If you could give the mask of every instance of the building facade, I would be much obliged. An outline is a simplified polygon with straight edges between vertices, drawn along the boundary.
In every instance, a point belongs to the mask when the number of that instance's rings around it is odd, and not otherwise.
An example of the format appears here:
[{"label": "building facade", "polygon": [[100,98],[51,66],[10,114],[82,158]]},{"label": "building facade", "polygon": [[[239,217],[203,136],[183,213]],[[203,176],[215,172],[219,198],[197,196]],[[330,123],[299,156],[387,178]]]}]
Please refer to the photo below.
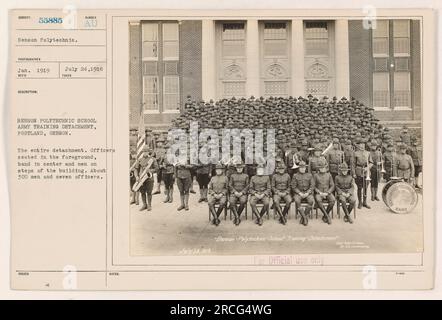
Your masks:
[{"label": "building facade", "polygon": [[374,107],[377,117],[385,124],[392,127],[405,124],[419,129],[421,118],[421,48],[419,20],[376,20],[376,28],[364,28],[364,20],[263,20],[249,19],[234,21],[211,20],[153,21],[143,21],[131,22],[129,27],[130,39],[130,128],[137,128],[139,116],[143,113],[146,125],[155,128],[166,128],[172,119],[180,113],[188,96],[196,100],[205,100],[235,97],[306,96],[310,94],[319,97],[353,97],[366,104]]}]

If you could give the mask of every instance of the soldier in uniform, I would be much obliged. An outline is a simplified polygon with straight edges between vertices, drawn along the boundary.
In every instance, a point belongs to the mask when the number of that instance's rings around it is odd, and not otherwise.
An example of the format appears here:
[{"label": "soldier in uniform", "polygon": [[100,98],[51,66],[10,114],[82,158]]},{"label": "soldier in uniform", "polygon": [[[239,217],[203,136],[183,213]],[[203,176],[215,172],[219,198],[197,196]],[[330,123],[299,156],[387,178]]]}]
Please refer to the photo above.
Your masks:
[{"label": "soldier in uniform", "polygon": [[185,161],[181,161],[176,164],[175,169],[175,176],[180,194],[181,205],[176,209],[179,211],[185,209],[187,212],[189,209],[188,203],[189,199],[189,193],[191,182],[191,171],[192,165],[185,163]]},{"label": "soldier in uniform", "polygon": [[370,157],[373,163],[373,164],[370,170],[370,176],[371,182],[370,180],[371,194],[371,201],[379,201],[379,199],[377,195],[378,189],[378,185],[381,175],[382,157],[375,140],[373,140],[369,146],[370,146]]},{"label": "soldier in uniform", "polygon": [[358,206],[359,210],[363,207],[370,209],[370,206],[368,205],[366,200],[367,196],[367,189],[369,182],[366,178],[367,178],[367,169],[368,173],[372,165],[372,161],[369,152],[365,150],[365,142],[361,139],[356,142],[358,150],[355,153],[355,181],[357,186]]},{"label": "soldier in uniform", "polygon": [[136,181],[135,172],[135,165],[134,165],[136,161],[135,155],[131,153],[130,156],[130,181],[131,199],[130,204],[134,204],[138,205],[139,203],[139,193],[138,191],[136,192],[132,190],[133,186],[134,185]]},{"label": "soldier in uniform", "polygon": [[[216,164],[215,169],[216,175],[212,177],[209,184],[208,193],[208,204],[210,212],[213,218],[211,223],[218,226],[220,222],[219,217],[225,207],[227,203],[228,182],[228,178],[224,174],[224,166],[221,164]],[[219,204],[218,210],[215,209],[215,204]]]},{"label": "soldier in uniform", "polygon": [[287,168],[287,171],[290,176],[294,175],[295,169],[292,168],[295,163],[295,155],[297,152],[296,148],[294,146],[290,146],[285,152],[284,157],[284,162]]},{"label": "soldier in uniform", "polygon": [[333,180],[335,180],[335,177],[338,175],[339,171],[339,165],[344,162],[344,152],[340,150],[340,146],[339,139],[335,138],[333,140],[333,147],[327,154],[327,160],[329,167],[329,171],[332,176]]},{"label": "soldier in uniform", "polygon": [[307,140],[303,140],[301,143],[301,149],[298,153],[298,157],[300,161],[304,161],[308,166],[310,155],[310,154],[308,150],[308,142]]},{"label": "soldier in uniform", "polygon": [[164,160],[163,160],[161,165],[162,167],[162,179],[164,183],[165,189],[165,193],[166,197],[164,201],[162,202],[167,203],[172,203],[173,201],[173,187],[175,180],[175,168],[173,164],[167,159],[167,156],[164,156]]},{"label": "soldier in uniform", "polygon": [[402,131],[400,135],[401,142],[407,146],[410,146],[411,142],[411,137],[408,131],[408,128],[404,125],[402,129]]},{"label": "soldier in uniform", "polygon": [[399,148],[400,150],[399,154],[396,155],[394,164],[393,169],[394,175],[400,178],[404,179],[405,182],[414,183],[414,175],[415,177],[413,159],[406,153],[408,146],[404,143],[402,143]]},{"label": "soldier in uniform", "polygon": [[[281,162],[276,168],[276,172],[272,177],[271,181],[273,196],[273,201],[274,207],[277,212],[279,216],[279,221],[285,225],[287,221],[286,216],[288,211],[289,211],[292,200],[290,189],[291,183],[290,175],[285,172],[286,168],[285,164]],[[285,207],[283,211],[281,208],[280,202],[282,198],[285,202]]]},{"label": "soldier in uniform", "polygon": [[344,159],[348,166],[350,170],[350,173],[353,177],[355,174],[355,166],[354,162],[355,162],[354,156],[354,152],[353,147],[351,140],[346,140],[344,147]]},{"label": "soldier in uniform", "polygon": [[384,164],[385,173],[384,174],[384,178],[386,182],[390,181],[390,180],[393,175],[393,167],[395,155],[393,144],[389,143],[386,145],[386,149],[382,156]]},{"label": "soldier in uniform", "polygon": [[323,166],[327,167],[327,161],[325,157],[321,155],[321,149],[320,145],[316,144],[314,148],[314,152],[312,157],[310,157],[309,162],[309,172],[313,174],[313,175],[319,172],[319,167]]},{"label": "soldier in uniform", "polygon": [[[256,223],[261,226],[264,223],[262,218],[269,209],[270,198],[271,194],[271,184],[269,176],[264,175],[264,164],[258,164],[255,177],[254,175],[250,180],[249,189],[250,199],[249,201],[251,206],[252,212],[256,218],[255,224]],[[263,205],[261,212],[258,212],[257,205],[260,201]]]},{"label": "soldier in uniform", "polygon": [[158,170],[158,165],[156,160],[153,155],[153,150],[146,145],[142,148],[143,152],[143,156],[139,159],[138,163],[135,167],[135,175],[137,183],[142,176],[145,170],[151,174],[151,177],[145,180],[143,184],[140,186],[139,191],[140,192],[143,205],[140,209],[140,211],[147,209],[148,212],[152,210],[151,203],[152,205],[152,193],[154,182],[153,174]]},{"label": "soldier in uniform", "polygon": [[[335,179],[335,186],[337,198],[341,205],[345,214],[344,221],[345,222],[353,223],[352,219],[350,215],[355,205],[356,201],[354,194],[354,178],[348,174],[349,168],[345,162],[339,165],[339,169],[340,173]],[[347,206],[347,202],[350,204]]]},{"label": "soldier in uniform", "polygon": [[[241,221],[240,217],[243,211],[247,204],[247,198],[249,183],[249,177],[244,171],[245,164],[238,162],[235,164],[236,168],[236,172],[231,174],[229,181],[229,198],[230,208],[234,215],[234,219],[233,223],[237,226],[239,225]],[[236,205],[239,201],[239,208],[237,209]]]},{"label": "soldier in uniform", "polygon": [[157,160],[159,167],[157,174],[157,188],[153,195],[159,194],[161,193],[162,173],[163,168],[162,164],[164,161],[166,155],[166,151],[164,147],[164,139],[161,137],[157,140],[156,145],[155,156]]},{"label": "soldier in uniform", "polygon": [[418,147],[418,142],[416,138],[415,138],[413,139],[412,140],[412,145],[409,150],[409,153],[413,161],[414,165],[414,175],[415,179],[414,183],[416,188],[420,188],[419,184],[418,186],[418,180],[420,172],[421,174],[422,168],[422,152],[421,148]]},{"label": "soldier in uniform", "polygon": [[[313,192],[315,183],[312,174],[307,172],[307,164],[302,160],[299,164],[299,172],[294,175],[291,181],[291,188],[294,195],[294,201],[296,205],[296,209],[301,216],[300,223],[307,226],[308,222],[308,218],[309,214],[312,209],[314,202]],[[301,204],[302,200],[307,201],[307,206],[304,213],[301,209]]]},{"label": "soldier in uniform", "polygon": [[[315,196],[316,204],[322,212],[323,214],[322,220],[326,223],[330,224],[332,223],[331,218],[329,214],[333,208],[336,200],[333,194],[335,188],[333,179],[330,173],[328,172],[325,164],[320,164],[318,168],[319,172],[313,175],[314,180],[315,192]],[[323,203],[324,200],[327,200],[328,205],[326,209],[324,208]]]}]

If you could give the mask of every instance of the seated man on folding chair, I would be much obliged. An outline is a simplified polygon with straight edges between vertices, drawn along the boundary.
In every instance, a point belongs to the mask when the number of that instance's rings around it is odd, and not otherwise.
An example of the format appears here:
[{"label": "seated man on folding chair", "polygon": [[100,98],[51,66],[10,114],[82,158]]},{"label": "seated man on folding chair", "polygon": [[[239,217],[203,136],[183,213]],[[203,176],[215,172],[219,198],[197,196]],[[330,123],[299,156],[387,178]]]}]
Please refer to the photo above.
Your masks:
[{"label": "seated man on folding chair", "polygon": [[[264,175],[264,164],[258,164],[257,168],[256,175],[252,177],[250,181],[249,188],[250,200],[249,200],[252,210],[253,215],[256,217],[255,223],[261,226],[263,223],[263,218],[264,214],[268,212],[270,200],[271,192],[271,184],[270,179],[268,175]],[[258,212],[257,204],[262,202],[263,206],[261,212]]]},{"label": "seated man on folding chair", "polygon": [[[225,208],[227,202],[228,180],[224,173],[224,168],[222,164],[217,164],[215,168],[216,175],[211,178],[208,188],[208,204],[210,212],[213,218],[211,223],[218,226],[220,222],[219,216]],[[220,204],[218,210],[214,209],[216,204]]]},{"label": "seated man on folding chair", "polygon": [[[315,196],[316,204],[323,214],[322,220],[326,223],[330,224],[332,223],[331,218],[329,214],[333,208],[336,200],[333,194],[335,188],[333,180],[331,174],[327,171],[327,167],[326,163],[319,163],[318,168],[319,172],[314,175],[315,187]],[[327,209],[324,208],[323,203],[324,200],[326,200],[328,204]]]},{"label": "seated man on folding chair", "polygon": [[[315,183],[314,182],[313,175],[307,171],[307,165],[304,161],[300,161],[299,165],[299,172],[294,175],[291,182],[291,188],[293,192],[294,196],[294,201],[296,205],[296,211],[301,215],[300,223],[307,227],[308,223],[308,216],[312,209],[314,202],[313,192]],[[306,201],[307,205],[305,211],[301,209],[301,205],[302,201]]]},{"label": "seated man on folding chair", "polygon": [[[232,173],[229,180],[229,201],[231,210],[234,215],[234,219],[233,223],[237,226],[239,225],[241,221],[240,216],[247,204],[247,196],[249,181],[249,176],[243,172],[245,165],[241,162],[235,163],[236,172]],[[239,208],[235,207],[239,201]]]},{"label": "seated man on folding chair", "polygon": [[[291,203],[292,199],[290,192],[290,186],[291,182],[290,175],[286,171],[286,167],[283,162],[279,162],[276,168],[276,171],[271,180],[272,188],[273,195],[274,207],[279,216],[279,222],[284,225],[288,222],[286,216],[290,208]],[[285,202],[285,206],[283,211],[281,208],[280,201],[283,199]]]},{"label": "seated man on folding chair", "polygon": [[[344,162],[339,165],[339,175],[335,179],[335,187],[338,200],[342,207],[345,213],[344,222],[353,223],[350,215],[355,206],[356,200],[354,196],[354,178],[348,174],[349,169],[346,163]],[[350,203],[347,208],[347,202]]]}]

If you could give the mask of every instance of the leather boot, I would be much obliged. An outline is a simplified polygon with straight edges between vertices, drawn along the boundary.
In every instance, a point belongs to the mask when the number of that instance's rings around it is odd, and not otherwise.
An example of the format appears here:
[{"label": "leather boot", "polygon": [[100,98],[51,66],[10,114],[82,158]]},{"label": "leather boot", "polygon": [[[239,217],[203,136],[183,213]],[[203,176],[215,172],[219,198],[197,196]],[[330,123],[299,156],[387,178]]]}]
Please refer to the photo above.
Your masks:
[{"label": "leather boot", "polygon": [[371,192],[371,201],[375,201],[375,191],[373,187],[370,188]]},{"label": "leather boot", "polygon": [[290,204],[286,204],[284,209],[282,213],[283,218],[285,223],[287,223],[287,216],[290,208]]},{"label": "leather boot", "polygon": [[172,186],[169,190],[169,203],[172,203],[173,201],[173,188]]},{"label": "leather boot", "polygon": [[151,211],[152,209],[152,195],[150,194],[151,195],[147,195],[147,211]]},{"label": "leather boot", "polygon": [[176,209],[179,211],[184,209],[185,208],[184,199],[185,196],[184,195],[180,195],[181,205]]},{"label": "leather boot", "polygon": [[189,209],[188,200],[189,202],[189,194],[186,194],[184,197],[184,202],[185,210],[188,211]]},{"label": "leather boot", "polygon": [[308,225],[308,221],[309,215],[312,209],[311,207],[306,207],[304,212],[304,216],[303,225],[306,226]]},{"label": "leather boot", "polygon": [[169,203],[170,199],[170,190],[168,189],[165,190],[166,197],[164,201],[162,202],[165,203]]},{"label": "leather boot", "polygon": [[367,202],[366,195],[363,199],[363,207],[367,208],[368,209],[372,208],[367,204]]},{"label": "leather boot", "polygon": [[134,195],[135,200],[135,204],[138,205],[139,205],[139,200],[140,192],[138,191],[136,191]]},{"label": "leather boot", "polygon": [[318,207],[323,214],[322,220],[326,223],[330,223],[330,218],[322,203],[319,202],[317,203]]},{"label": "leather boot", "polygon": [[204,201],[204,189],[202,188],[200,188],[200,197],[198,201],[198,203],[200,203]]},{"label": "leather boot", "polygon": [[362,191],[359,187],[357,190],[358,204],[358,209],[362,209]]},{"label": "leather boot", "polygon": [[143,210],[147,209],[146,196],[147,195],[143,192],[142,194],[141,192],[141,197],[143,205],[142,206],[139,210],[139,211],[143,211]]},{"label": "leather boot", "polygon": [[236,204],[232,204],[230,207],[231,212],[233,213],[234,217],[233,223],[236,225],[240,224],[238,222],[239,219],[236,207]]},{"label": "leather boot", "polygon": [[345,222],[349,222],[349,213],[346,203],[346,201],[340,201],[340,203],[345,215],[344,218],[344,220]]},{"label": "leather boot", "polygon": [[378,188],[374,188],[375,193],[375,197],[373,198],[377,201],[381,201],[380,200],[377,195],[378,191]]},{"label": "leather boot", "polygon": [[162,193],[161,192],[161,183],[158,183],[157,186],[157,190],[152,194],[154,195]]},{"label": "leather boot", "polygon": [[132,190],[131,195],[130,205],[135,204],[135,191],[134,193]]}]

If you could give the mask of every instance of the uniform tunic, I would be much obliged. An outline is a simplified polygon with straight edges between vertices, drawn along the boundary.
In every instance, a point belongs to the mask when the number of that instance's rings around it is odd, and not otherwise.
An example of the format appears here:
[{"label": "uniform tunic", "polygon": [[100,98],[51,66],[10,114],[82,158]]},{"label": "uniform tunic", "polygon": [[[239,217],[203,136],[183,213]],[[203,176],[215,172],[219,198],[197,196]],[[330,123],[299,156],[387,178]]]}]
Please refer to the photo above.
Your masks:
[{"label": "uniform tunic", "polygon": [[177,165],[175,168],[175,176],[177,181],[177,185],[181,195],[187,195],[189,192],[190,187],[191,183],[191,171],[190,173],[191,166],[189,165]]},{"label": "uniform tunic", "polygon": [[397,154],[395,158],[394,168],[395,174],[395,176],[402,178],[407,181],[411,178],[414,177],[414,164],[412,159],[410,155],[406,154]]},{"label": "uniform tunic", "polygon": [[315,157],[317,156],[312,156],[309,161],[309,172],[313,174],[317,173],[319,170],[319,166],[326,164],[327,164],[327,161],[325,157],[323,156]]},{"label": "uniform tunic", "polygon": [[[227,200],[228,182],[228,178],[224,175],[216,175],[211,178],[208,188],[208,204],[210,205],[214,205],[217,201],[221,205],[225,204]],[[214,195],[218,195],[222,194],[221,198],[217,199]]]},{"label": "uniform tunic", "polygon": [[[347,201],[351,203],[353,203],[356,201],[354,195],[354,180],[352,176],[347,174],[348,175],[340,175],[336,176],[335,181],[335,187],[337,196],[339,200],[343,201]],[[346,196],[342,193],[349,193],[349,196]]]},{"label": "uniform tunic", "polygon": [[380,176],[381,164],[382,159],[379,151],[372,151],[374,150],[370,151],[370,156],[373,162],[373,165],[370,170],[371,185],[373,188],[377,188]]},{"label": "uniform tunic", "polygon": [[[250,180],[249,186],[250,202],[252,206],[256,205],[257,202],[261,201],[266,205],[270,204],[269,203],[269,198],[271,195],[271,182],[269,176],[262,176],[254,175]],[[255,195],[256,194],[263,194],[265,195],[262,199],[258,199]]]},{"label": "uniform tunic", "polygon": [[395,152],[389,151],[385,151],[382,156],[383,156],[384,165],[384,169],[386,172],[384,173],[384,177],[386,181],[389,181],[391,177],[393,174],[393,161],[395,157],[396,157]]},{"label": "uniform tunic", "polygon": [[[242,204],[246,203],[249,183],[249,177],[247,174],[243,173],[234,173],[230,176],[229,183],[229,190],[230,194],[229,197],[229,201],[231,205],[235,205],[239,199],[241,204]],[[239,192],[243,194],[239,197],[238,197],[233,193],[235,192]]]},{"label": "uniform tunic", "polygon": [[[292,199],[290,193],[290,189],[291,181],[289,173],[285,173],[281,174],[277,173],[273,175],[271,182],[273,194],[273,200],[277,203],[281,202],[280,201],[282,197],[287,204],[291,203]],[[284,196],[280,196],[277,192],[282,192],[286,194]]]},{"label": "uniform tunic", "polygon": [[[294,194],[294,200],[298,209],[300,207],[302,199],[306,199],[309,206],[312,206],[314,202],[313,192],[314,188],[314,179],[312,174],[307,172],[303,173],[299,172],[293,176],[291,183],[291,188]],[[309,193],[305,198],[301,197],[300,193]]]},{"label": "uniform tunic", "polygon": [[[328,173],[319,173],[315,175],[314,176],[315,186],[315,190],[316,194],[315,197],[316,201],[320,202],[327,198],[328,203],[330,204],[335,202],[335,199],[332,193],[334,191],[335,187],[334,182],[330,173],[326,172]],[[319,193],[323,192],[321,193],[327,193],[327,196],[323,196]]]},{"label": "uniform tunic", "polygon": [[329,170],[333,177],[337,175],[339,171],[338,168],[340,164],[344,161],[344,154],[342,151],[336,149],[330,150],[327,155],[327,159],[329,167]]},{"label": "uniform tunic", "polygon": [[422,169],[422,149],[417,147],[418,146],[413,146],[409,149],[409,153],[413,161],[414,165],[414,171],[415,177],[418,177]]},{"label": "uniform tunic", "polygon": [[350,173],[353,177],[355,174],[355,151],[350,148],[348,148],[344,150],[344,159],[346,163],[350,169]]}]

